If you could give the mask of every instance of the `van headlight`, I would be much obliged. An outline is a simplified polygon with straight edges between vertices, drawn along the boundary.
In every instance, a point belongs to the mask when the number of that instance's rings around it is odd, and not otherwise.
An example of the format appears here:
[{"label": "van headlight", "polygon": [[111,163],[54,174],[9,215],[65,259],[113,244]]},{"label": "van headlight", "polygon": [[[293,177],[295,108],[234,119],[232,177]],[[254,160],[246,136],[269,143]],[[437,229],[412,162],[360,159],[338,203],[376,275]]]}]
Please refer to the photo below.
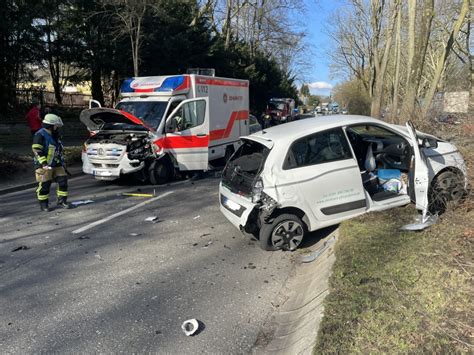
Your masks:
[{"label": "van headlight", "polygon": [[261,180],[260,178],[255,181],[252,191],[252,202],[255,203],[259,202],[260,201],[264,186],[263,183],[262,178]]}]

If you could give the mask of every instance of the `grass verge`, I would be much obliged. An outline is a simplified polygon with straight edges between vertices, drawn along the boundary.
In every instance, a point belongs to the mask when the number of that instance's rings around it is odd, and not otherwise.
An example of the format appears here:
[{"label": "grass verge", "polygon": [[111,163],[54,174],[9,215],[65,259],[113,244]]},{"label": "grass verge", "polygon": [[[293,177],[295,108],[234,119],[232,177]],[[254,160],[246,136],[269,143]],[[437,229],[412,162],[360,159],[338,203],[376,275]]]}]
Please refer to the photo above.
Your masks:
[{"label": "grass verge", "polygon": [[419,233],[399,232],[399,227],[409,222],[416,212],[412,205],[387,212],[369,214],[342,224],[336,252],[337,258],[330,281],[330,293],[325,302],[325,316],[320,326],[315,353],[405,352],[409,351],[434,352],[467,352],[473,349],[472,340],[474,336],[474,311],[472,303],[473,290],[472,286],[474,230],[474,210],[468,206],[445,214],[435,227]]}]

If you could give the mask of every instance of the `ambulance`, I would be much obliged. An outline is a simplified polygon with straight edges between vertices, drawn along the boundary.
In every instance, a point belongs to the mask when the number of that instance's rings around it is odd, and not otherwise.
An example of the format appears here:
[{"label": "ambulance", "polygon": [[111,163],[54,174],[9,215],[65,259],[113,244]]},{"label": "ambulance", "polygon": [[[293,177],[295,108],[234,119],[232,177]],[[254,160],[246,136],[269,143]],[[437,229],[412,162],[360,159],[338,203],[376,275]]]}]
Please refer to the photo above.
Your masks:
[{"label": "ambulance", "polygon": [[243,80],[195,74],[164,76],[136,77],[125,80],[120,89],[120,100],[115,108],[90,107],[81,112],[80,119],[91,133],[91,137],[85,142],[82,155],[84,173],[92,175],[99,180],[114,180],[123,175],[137,173],[154,184],[163,184],[170,180],[177,171],[184,172],[205,171],[209,169],[209,162],[221,158],[229,158],[239,145],[239,138],[249,134],[249,81]]}]

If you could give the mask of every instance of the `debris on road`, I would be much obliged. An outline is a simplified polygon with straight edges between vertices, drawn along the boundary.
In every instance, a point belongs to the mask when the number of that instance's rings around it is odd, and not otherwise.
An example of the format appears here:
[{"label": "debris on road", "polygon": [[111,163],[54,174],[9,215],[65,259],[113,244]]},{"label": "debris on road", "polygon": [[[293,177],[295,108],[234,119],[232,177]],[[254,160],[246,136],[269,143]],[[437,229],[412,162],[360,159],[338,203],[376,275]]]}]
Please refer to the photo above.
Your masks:
[{"label": "debris on road", "polygon": [[202,247],[205,248],[206,248],[213,243],[212,239],[211,241],[209,241]]},{"label": "debris on road", "polygon": [[80,201],[75,201],[71,202],[71,205],[75,207],[79,206],[80,205],[84,205],[96,202],[92,200],[78,200]]},{"label": "debris on road", "polygon": [[129,235],[134,237],[137,236],[142,235],[139,233],[130,233]]},{"label": "debris on road", "polygon": [[181,327],[183,330],[186,336],[190,336],[195,335],[199,328],[199,324],[198,320],[194,319],[190,319],[183,322],[183,323]]},{"label": "debris on road", "polygon": [[307,263],[312,262],[314,261],[324,253],[329,247],[331,245],[335,242],[336,238],[335,237],[331,237],[330,239],[324,242],[323,246],[319,249],[309,254],[305,255],[300,258],[301,263]]},{"label": "debris on road", "polygon": [[14,252],[22,250],[26,250],[31,249],[28,246],[24,245],[17,247],[11,250],[11,252]]},{"label": "debris on road", "polygon": [[154,197],[154,195],[153,194],[137,193],[122,193],[122,196],[137,197]]},{"label": "debris on road", "polygon": [[423,221],[422,216],[416,216],[415,221],[414,223],[408,224],[405,225],[400,228],[400,230],[405,231],[421,231],[433,225],[437,222],[438,218],[438,215],[434,215],[427,217],[425,221]]},{"label": "debris on road", "polygon": [[81,240],[90,239],[90,237],[86,235],[84,235],[77,238],[77,239]]},{"label": "debris on road", "polygon": [[202,216],[198,215],[194,217],[193,220],[196,220],[200,218]]},{"label": "debris on road", "polygon": [[154,222],[159,218],[156,216],[149,216],[151,217],[147,217],[145,220],[145,221]]}]

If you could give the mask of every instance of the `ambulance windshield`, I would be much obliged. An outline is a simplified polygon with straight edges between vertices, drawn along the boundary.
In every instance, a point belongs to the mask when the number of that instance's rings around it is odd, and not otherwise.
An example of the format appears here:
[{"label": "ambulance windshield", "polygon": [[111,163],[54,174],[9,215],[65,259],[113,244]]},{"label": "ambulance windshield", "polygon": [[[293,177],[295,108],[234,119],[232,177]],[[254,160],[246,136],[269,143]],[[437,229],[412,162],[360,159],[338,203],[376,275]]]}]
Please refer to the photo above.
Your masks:
[{"label": "ambulance windshield", "polygon": [[168,102],[166,101],[125,101],[117,104],[116,109],[124,111],[129,113],[133,115],[138,118],[146,124],[152,128],[157,129],[161,121],[167,106]]}]

